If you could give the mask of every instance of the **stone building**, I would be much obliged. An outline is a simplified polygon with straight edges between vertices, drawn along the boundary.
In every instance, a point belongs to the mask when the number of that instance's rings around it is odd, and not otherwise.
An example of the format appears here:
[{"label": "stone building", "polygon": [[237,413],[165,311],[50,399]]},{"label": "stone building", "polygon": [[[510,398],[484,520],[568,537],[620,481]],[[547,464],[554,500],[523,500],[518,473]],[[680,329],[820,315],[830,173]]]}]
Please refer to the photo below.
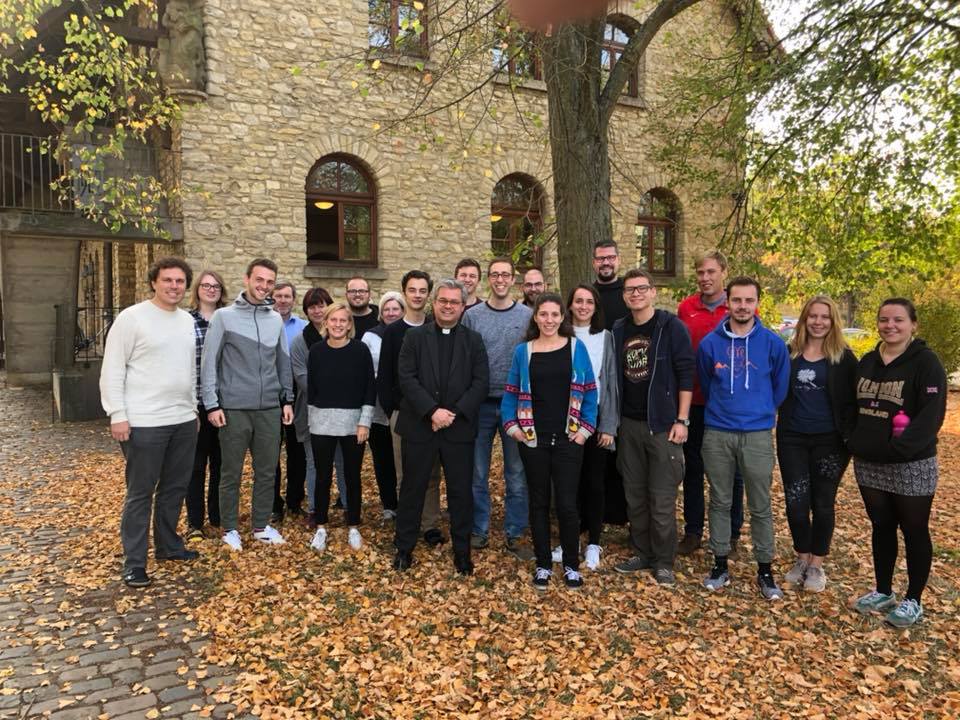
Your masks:
[{"label": "stone building", "polygon": [[[449,275],[460,257],[484,259],[509,251],[532,236],[549,236],[553,211],[550,152],[545,140],[546,92],[535,50],[515,55],[513,38],[458,60],[459,76],[449,72],[453,42],[439,9],[459,5],[426,0],[346,0],[300,5],[274,0],[160,0],[160,23],[131,35],[154,49],[167,86],[182,100],[183,117],[167,148],[183,189],[182,206],[169,208],[169,244],[124,229],[118,236],[67,218],[54,201],[40,203],[28,192],[0,199],[0,279],[8,375],[11,382],[48,381],[53,345],[70,354],[72,317],[58,330],[51,306],[103,308],[106,315],[145,296],[144,270],[153,256],[181,251],[196,269],[219,269],[234,293],[250,258],[267,255],[278,262],[281,277],[303,287],[320,284],[341,297],[346,279],[359,274],[369,279],[375,294],[398,287],[403,271],[418,266],[436,276]],[[678,68],[677,44],[718,43],[734,31],[739,20],[731,2],[707,0],[670,22],[674,46],[662,37],[654,41],[620,102],[611,127],[613,230],[627,265],[644,265],[666,284],[687,272],[692,254],[716,242],[715,227],[730,211],[729,203],[705,204],[666,182],[653,163],[645,124],[654,108],[662,108],[663,80]],[[2,157],[5,177],[16,177],[16,143],[45,129],[22,108],[0,103],[0,136],[12,149]],[[613,0],[604,41],[604,62],[614,62],[643,12],[632,2]],[[447,108],[415,121],[393,124],[416,107],[426,85],[433,85],[432,105]],[[550,242],[524,255],[525,262],[542,262],[550,280],[556,259]],[[483,93],[455,104],[470,73],[481,81]],[[28,288],[45,287],[42,298]]]}]

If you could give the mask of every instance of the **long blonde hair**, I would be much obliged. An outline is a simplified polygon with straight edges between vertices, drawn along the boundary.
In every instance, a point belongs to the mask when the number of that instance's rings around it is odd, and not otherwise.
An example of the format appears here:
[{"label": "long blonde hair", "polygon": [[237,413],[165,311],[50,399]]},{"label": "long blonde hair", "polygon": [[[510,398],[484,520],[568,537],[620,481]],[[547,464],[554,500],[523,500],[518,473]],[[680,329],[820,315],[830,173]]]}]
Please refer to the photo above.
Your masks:
[{"label": "long blonde hair", "polygon": [[808,341],[806,322],[813,304],[822,304],[828,307],[831,323],[831,327],[823,342],[823,353],[831,364],[838,364],[849,347],[842,333],[842,322],[838,306],[833,299],[825,295],[816,295],[807,300],[803,306],[797,323],[795,332],[789,342],[790,353],[792,358],[799,357]]},{"label": "long blonde hair", "polygon": [[355,338],[355,326],[353,318],[353,313],[347,304],[341,301],[335,301],[325,307],[323,317],[323,328],[320,332],[321,336],[327,338],[327,322],[330,316],[334,313],[342,310],[346,312],[350,321],[347,337],[351,339]]}]

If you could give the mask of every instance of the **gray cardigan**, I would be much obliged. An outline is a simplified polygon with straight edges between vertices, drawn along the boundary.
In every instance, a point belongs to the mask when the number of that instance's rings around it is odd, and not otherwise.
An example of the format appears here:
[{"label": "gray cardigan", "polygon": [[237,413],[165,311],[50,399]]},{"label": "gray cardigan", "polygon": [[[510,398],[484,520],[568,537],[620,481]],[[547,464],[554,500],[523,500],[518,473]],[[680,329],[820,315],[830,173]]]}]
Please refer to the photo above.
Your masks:
[{"label": "gray cardigan", "polygon": [[[602,330],[602,336],[603,350],[601,368],[594,367],[594,372],[600,387],[600,395],[598,399],[598,409],[597,432],[611,435],[616,437],[620,419],[620,400],[618,368],[613,335],[609,330]],[[589,335],[587,342],[596,338],[599,334]],[[611,451],[615,450],[616,442],[607,448]]]}]

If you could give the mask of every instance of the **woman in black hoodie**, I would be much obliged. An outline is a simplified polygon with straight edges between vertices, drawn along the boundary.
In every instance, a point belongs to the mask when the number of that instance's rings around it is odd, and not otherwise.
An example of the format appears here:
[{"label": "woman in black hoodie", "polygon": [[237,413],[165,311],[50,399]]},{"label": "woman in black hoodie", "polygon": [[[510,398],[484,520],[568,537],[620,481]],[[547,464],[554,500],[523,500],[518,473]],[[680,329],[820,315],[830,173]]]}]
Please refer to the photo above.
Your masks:
[{"label": "woman in black hoodie", "polygon": [[[929,517],[938,477],[937,456],[937,434],[943,422],[946,408],[946,373],[938,357],[922,340],[913,337],[917,327],[917,314],[912,302],[903,298],[892,298],[883,302],[878,313],[877,327],[881,340],[876,349],[865,355],[858,366],[856,386],[858,413],[856,424],[848,445],[854,457],[855,474],[872,526],[872,545],[876,588],[859,598],[853,606],[862,614],[888,611],[886,622],[898,627],[909,627],[922,617],[921,595],[929,576],[932,558],[932,544],[929,532]],[[904,600],[898,604],[892,588],[892,578],[897,556],[897,526],[903,533],[907,559],[908,587]]]}]

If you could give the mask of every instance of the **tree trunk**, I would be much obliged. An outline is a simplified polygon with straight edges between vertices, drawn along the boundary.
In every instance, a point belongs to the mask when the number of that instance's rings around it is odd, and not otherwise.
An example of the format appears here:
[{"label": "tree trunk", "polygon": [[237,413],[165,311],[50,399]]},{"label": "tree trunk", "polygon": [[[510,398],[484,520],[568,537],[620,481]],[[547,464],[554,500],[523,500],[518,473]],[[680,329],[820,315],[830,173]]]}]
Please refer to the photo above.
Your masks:
[{"label": "tree trunk", "polygon": [[602,20],[585,25],[564,25],[544,43],[544,73],[548,91],[549,124],[553,169],[554,197],[557,227],[560,291],[565,292],[577,284],[593,280],[591,248],[596,241],[612,238],[610,200],[611,187],[607,132],[600,110],[600,43],[603,27]]}]

